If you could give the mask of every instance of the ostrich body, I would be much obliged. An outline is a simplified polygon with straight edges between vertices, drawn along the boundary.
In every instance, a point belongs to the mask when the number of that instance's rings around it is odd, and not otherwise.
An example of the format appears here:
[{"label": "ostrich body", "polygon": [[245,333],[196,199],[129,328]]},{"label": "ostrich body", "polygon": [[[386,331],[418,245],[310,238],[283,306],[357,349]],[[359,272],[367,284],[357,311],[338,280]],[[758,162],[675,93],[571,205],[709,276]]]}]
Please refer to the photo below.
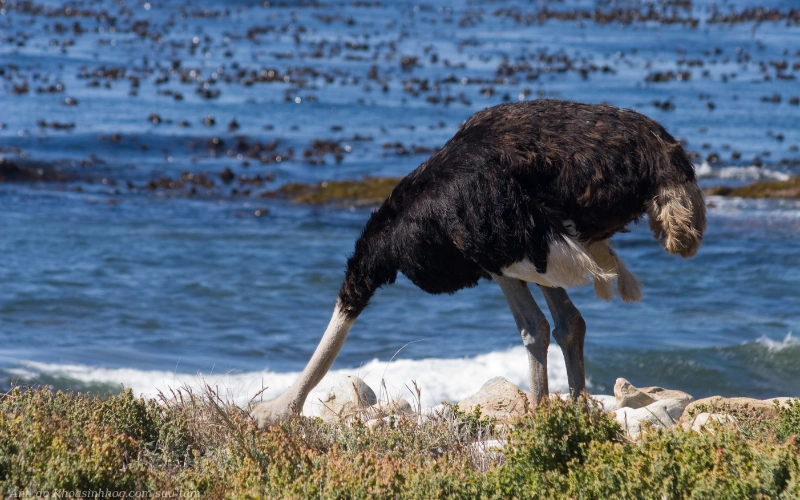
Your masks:
[{"label": "ostrich body", "polygon": [[329,370],[352,325],[378,288],[395,281],[398,270],[424,291],[434,294],[449,293],[477,285],[480,277],[496,280],[507,300],[529,357],[531,405],[548,395],[547,366],[550,326],[528,289],[527,282],[539,284],[554,320],[553,336],[564,352],[571,394],[576,398],[585,388],[583,353],[586,324],[564,289],[593,282],[597,297],[611,301],[613,279],[624,302],[641,300],[639,284],[610,246],[609,238],[646,214],[654,235],[668,252],[690,258],[699,248],[705,227],[705,206],[692,165],[681,145],[658,123],[638,113],[605,105],[590,105],[552,100],[538,100],[494,106],[474,114],[439,151],[399,182],[385,202],[370,216],[349,260],[332,319],[312,357],[299,378],[281,397],[256,406],[252,413],[261,427],[278,422],[300,412],[307,396]]}]

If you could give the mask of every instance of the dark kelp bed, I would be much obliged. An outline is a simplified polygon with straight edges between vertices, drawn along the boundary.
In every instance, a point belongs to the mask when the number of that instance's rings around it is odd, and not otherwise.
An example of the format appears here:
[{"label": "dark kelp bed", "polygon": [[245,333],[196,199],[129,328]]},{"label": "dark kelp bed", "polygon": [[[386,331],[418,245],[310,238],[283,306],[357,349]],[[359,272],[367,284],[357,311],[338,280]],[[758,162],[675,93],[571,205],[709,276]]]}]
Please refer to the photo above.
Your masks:
[{"label": "dark kelp bed", "polygon": [[[285,184],[277,189],[256,191],[249,189],[237,190],[233,195],[289,200],[296,203],[345,207],[378,206],[385,200],[399,181],[399,177],[366,177],[359,180],[329,180],[313,184],[294,182]],[[800,199],[800,175],[786,180],[772,181],[756,181],[746,185],[737,187],[717,185],[704,188],[704,194],[711,196],[754,198]],[[0,182],[74,182],[75,178],[47,164],[1,159],[0,164]],[[197,188],[205,188],[207,197],[211,195],[217,183],[205,173],[184,172],[180,177],[173,179],[164,177],[149,181],[146,185],[137,187],[133,182],[128,184],[128,189],[166,190],[183,195],[197,195]],[[239,179],[239,184],[260,187],[264,185],[264,179],[257,177]],[[231,183],[235,178],[230,170],[225,170],[218,175],[223,183]],[[224,196],[221,192],[216,196]]]}]

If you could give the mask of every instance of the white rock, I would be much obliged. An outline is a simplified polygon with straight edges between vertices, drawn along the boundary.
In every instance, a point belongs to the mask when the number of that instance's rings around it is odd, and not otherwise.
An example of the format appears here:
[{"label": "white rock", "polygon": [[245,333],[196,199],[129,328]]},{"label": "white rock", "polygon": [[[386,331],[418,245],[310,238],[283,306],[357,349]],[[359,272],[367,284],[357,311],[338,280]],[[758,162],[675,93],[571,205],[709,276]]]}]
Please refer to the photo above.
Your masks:
[{"label": "white rock", "polygon": [[409,402],[403,398],[397,397],[384,406],[385,409],[396,414],[413,414],[414,410]]},{"label": "white rock", "polygon": [[698,411],[708,410],[712,413],[753,414],[759,414],[766,418],[773,418],[777,416],[777,411],[772,400],[760,400],[742,397],[726,398],[718,396],[711,397],[702,399],[695,401],[688,405],[687,409],[690,414]]},{"label": "white rock", "polygon": [[614,414],[616,420],[632,439],[636,439],[640,436],[644,426],[648,424],[653,427],[669,429],[675,427],[677,423],[680,419],[688,402],[676,399],[668,399],[655,402],[643,408],[634,409],[629,407],[625,407],[617,409]]},{"label": "white rock", "polygon": [[597,402],[598,402],[601,409],[606,412],[612,412],[618,409],[615,395],[591,395],[591,398]]},{"label": "white rock", "polygon": [[773,404],[777,400],[779,406],[785,408],[789,406],[789,402],[791,399],[792,404],[796,404],[800,403],[800,399],[796,397],[778,397],[769,399],[762,400],[766,403]]},{"label": "white rock", "polygon": [[443,403],[432,407],[423,408],[422,413],[422,417],[428,419],[436,417],[441,417],[448,416],[450,412],[449,410],[450,406]]},{"label": "white rock", "polygon": [[701,413],[684,422],[682,426],[684,430],[691,430],[698,433],[700,433],[703,429],[713,434],[714,432],[713,428],[715,424],[723,425],[726,424],[735,424],[736,420],[733,416],[725,414],[709,413]]},{"label": "white rock", "polygon": [[666,389],[659,387],[644,387],[639,389],[656,401],[668,399],[677,399],[683,401],[687,401],[687,404],[695,399],[689,394],[683,391],[672,389]]},{"label": "white rock", "polygon": [[617,407],[643,408],[654,402],[669,399],[675,399],[688,402],[686,404],[695,400],[692,396],[680,390],[666,389],[656,386],[637,388],[624,378],[618,378],[615,384],[614,391]]},{"label": "white rock", "polygon": [[514,384],[502,377],[495,377],[485,383],[478,392],[458,403],[459,410],[470,413],[474,410],[475,406],[480,405],[482,415],[491,417],[500,420],[507,420],[515,416],[524,415],[527,411],[528,400],[526,395]]},{"label": "white rock", "polygon": [[633,386],[630,382],[623,378],[617,378],[614,388],[614,392],[618,408],[629,408],[636,409],[645,407],[655,402],[655,399]]},{"label": "white rock", "polygon": [[311,392],[307,398],[302,411],[303,416],[319,417],[326,421],[334,421],[344,417],[348,417],[377,403],[377,399],[373,390],[359,377],[346,375],[334,375],[323,379],[321,383]]},{"label": "white rock", "polygon": [[363,411],[361,417],[370,420],[386,416],[388,417],[390,414],[399,415],[412,415],[414,411],[409,402],[401,397],[398,397],[388,402],[380,402],[371,406]]}]

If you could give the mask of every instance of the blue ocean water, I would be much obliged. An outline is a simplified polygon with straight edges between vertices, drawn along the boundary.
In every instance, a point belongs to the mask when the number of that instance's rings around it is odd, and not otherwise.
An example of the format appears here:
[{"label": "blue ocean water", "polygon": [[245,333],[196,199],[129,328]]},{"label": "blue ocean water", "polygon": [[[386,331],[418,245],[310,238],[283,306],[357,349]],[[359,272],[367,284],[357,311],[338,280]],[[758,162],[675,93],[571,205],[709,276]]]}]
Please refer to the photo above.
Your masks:
[{"label": "blue ocean water", "polygon": [[[800,50],[800,14],[789,1],[740,2],[470,2],[456,9],[445,2],[137,2],[101,0],[82,2],[0,2],[0,157],[34,171],[32,180],[0,182],[0,385],[49,384],[60,389],[115,391],[123,384],[147,395],[204,377],[229,383],[244,401],[264,384],[276,395],[306,363],[330,317],[347,258],[371,208],[304,206],[262,195],[286,183],[407,174],[447,140],[471,113],[504,101],[550,97],[630,107],[658,120],[692,152],[702,184],[735,184],[800,174]],[[644,301],[631,305],[598,301],[590,287],[570,294],[588,322],[586,357],[591,391],[610,392],[616,378],[685,390],[694,395],[799,396],[800,388],[800,203],[790,200],[749,200],[709,197],[709,228],[702,251],[687,261],[664,253],[642,223],[614,239],[617,250],[644,285]],[[333,368],[389,382],[399,392],[416,379],[435,402],[469,395],[491,376],[504,375],[525,388],[527,364],[510,314],[497,286],[489,281],[451,296],[429,296],[403,278],[379,292],[353,329]],[[567,382],[555,343],[550,357],[551,389],[564,391]]]}]

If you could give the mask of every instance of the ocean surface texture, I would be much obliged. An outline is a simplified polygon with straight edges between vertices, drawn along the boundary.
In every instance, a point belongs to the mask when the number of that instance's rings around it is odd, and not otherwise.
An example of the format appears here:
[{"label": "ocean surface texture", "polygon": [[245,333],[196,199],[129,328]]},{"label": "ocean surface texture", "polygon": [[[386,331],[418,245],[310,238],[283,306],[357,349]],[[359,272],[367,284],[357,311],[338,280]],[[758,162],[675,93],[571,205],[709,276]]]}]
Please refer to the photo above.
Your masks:
[{"label": "ocean surface texture", "polygon": [[[0,0],[0,153],[6,173],[0,191],[0,389],[26,383],[102,393],[128,387],[146,395],[204,381],[221,387],[244,404],[263,386],[266,399],[284,390],[305,365],[330,318],[347,258],[372,207],[305,206],[269,194],[287,183],[406,175],[443,144],[472,113],[497,103],[547,97],[616,105],[637,110],[659,121],[691,151],[702,185],[738,185],[758,179],[781,179],[800,173],[800,11],[791,0],[521,1],[465,2],[419,1],[244,2],[105,0],[68,2]],[[638,386],[659,385],[703,396],[800,397],[800,203],[788,200],[750,200],[709,197],[709,231],[697,257],[687,260],[666,254],[651,237],[645,220],[614,239],[617,250],[644,285],[644,301],[631,305],[596,300],[590,286],[571,293],[587,322],[587,373],[592,393],[610,393],[617,376]],[[413,380],[422,387],[423,405],[469,396],[492,376],[503,375],[527,390],[527,359],[501,291],[492,281],[450,296],[428,296],[403,278],[378,293],[351,332],[333,370],[362,376],[376,389],[382,379],[390,396],[407,395]],[[559,349],[553,341],[550,356],[551,390],[566,390],[566,377]]]}]

